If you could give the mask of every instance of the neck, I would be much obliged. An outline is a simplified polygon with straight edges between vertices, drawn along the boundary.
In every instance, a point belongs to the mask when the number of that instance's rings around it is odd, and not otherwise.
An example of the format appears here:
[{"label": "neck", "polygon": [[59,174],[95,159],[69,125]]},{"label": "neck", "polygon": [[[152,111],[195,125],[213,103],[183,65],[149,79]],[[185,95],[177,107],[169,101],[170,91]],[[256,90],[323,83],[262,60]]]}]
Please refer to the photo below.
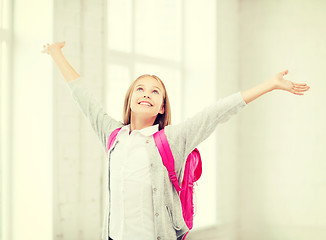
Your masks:
[{"label": "neck", "polygon": [[156,118],[157,117],[145,118],[133,116],[135,115],[131,113],[130,124],[130,133],[134,130],[139,130],[148,127],[153,126]]}]

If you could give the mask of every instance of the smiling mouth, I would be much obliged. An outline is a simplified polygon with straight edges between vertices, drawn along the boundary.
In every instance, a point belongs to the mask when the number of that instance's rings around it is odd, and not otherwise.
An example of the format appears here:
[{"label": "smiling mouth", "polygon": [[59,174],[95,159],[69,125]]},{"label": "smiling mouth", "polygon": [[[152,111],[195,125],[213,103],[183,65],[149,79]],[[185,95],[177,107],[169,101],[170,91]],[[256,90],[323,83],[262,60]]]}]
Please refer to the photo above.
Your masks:
[{"label": "smiling mouth", "polygon": [[150,107],[153,105],[151,103],[144,101],[139,102],[138,104]]}]

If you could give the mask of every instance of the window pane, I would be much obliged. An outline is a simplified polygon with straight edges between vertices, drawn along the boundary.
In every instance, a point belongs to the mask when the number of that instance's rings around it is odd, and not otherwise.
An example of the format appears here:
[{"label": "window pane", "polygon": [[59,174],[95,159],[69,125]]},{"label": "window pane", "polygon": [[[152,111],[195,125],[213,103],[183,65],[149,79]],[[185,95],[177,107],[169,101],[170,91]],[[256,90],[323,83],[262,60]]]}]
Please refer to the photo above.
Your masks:
[{"label": "window pane", "polygon": [[8,0],[0,0],[0,28],[4,29],[8,29],[9,27],[9,15],[11,10],[10,7],[10,1]]},{"label": "window pane", "polygon": [[3,19],[2,21],[3,15],[3,0],[0,0],[0,28],[2,28],[2,23]]},{"label": "window pane", "polygon": [[171,107],[172,117],[172,123],[176,123],[180,122],[181,118],[181,103],[182,99],[181,84],[181,75],[178,70],[162,67],[158,65],[154,65],[141,63],[135,63],[135,76],[132,78],[135,79],[141,75],[146,74],[152,74],[157,76],[163,81],[165,86],[168,93],[169,98]]},{"label": "window pane", "polygon": [[132,42],[132,38],[131,23],[132,17],[131,0],[109,0],[108,3],[108,45],[109,49],[122,51],[125,52],[131,52]]},{"label": "window pane", "polygon": [[8,84],[9,83],[8,78],[8,46],[6,42],[2,41],[0,47],[0,117],[0,133],[1,131],[0,140],[0,198],[1,196],[0,203],[0,238],[7,235],[8,223],[6,220],[9,215],[8,210],[8,202],[9,188],[8,190],[9,183],[7,182],[8,176],[9,151],[10,147],[8,142],[9,130],[8,114],[9,112],[8,101],[9,97]]},{"label": "window pane", "polygon": [[122,117],[125,94],[130,84],[130,70],[126,66],[110,64],[109,63],[107,71],[108,75],[107,86],[107,90],[105,95],[107,104],[106,110],[107,110],[109,115],[119,121],[123,121]]},{"label": "window pane", "polygon": [[154,1],[150,0],[137,0],[135,7],[135,52],[138,54],[143,54],[147,56],[156,57],[177,61],[181,60],[181,15],[181,0]]},{"label": "window pane", "polygon": [[[1,132],[4,133],[3,131],[7,130],[7,128],[3,125],[5,122],[6,116],[8,116],[8,112],[9,110],[7,104],[8,104],[7,100],[9,99],[8,94],[9,93],[7,83],[8,85],[8,57],[9,59],[8,52],[8,46],[6,42],[2,40],[0,47],[0,98],[0,104],[1,102],[0,109],[1,113],[0,116],[2,116],[0,121],[1,123],[0,128],[1,126]],[[1,148],[3,147],[1,144]]]}]

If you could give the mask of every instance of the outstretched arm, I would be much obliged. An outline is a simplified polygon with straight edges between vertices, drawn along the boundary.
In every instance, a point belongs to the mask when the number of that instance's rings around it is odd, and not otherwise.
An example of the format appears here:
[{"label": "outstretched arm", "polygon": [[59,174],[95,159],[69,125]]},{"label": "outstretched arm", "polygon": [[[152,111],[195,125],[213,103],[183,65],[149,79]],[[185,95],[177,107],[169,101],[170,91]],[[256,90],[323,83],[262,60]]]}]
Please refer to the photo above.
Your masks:
[{"label": "outstretched arm", "polygon": [[289,70],[287,70],[278,73],[270,79],[254,87],[247,90],[241,92],[242,96],[244,100],[247,104],[252,101],[266,93],[270,92],[270,91],[278,89],[280,90],[284,90],[297,95],[303,95],[303,92],[307,91],[311,88],[304,83],[295,83],[291,81],[284,79],[283,76],[287,74]]},{"label": "outstretched arm", "polygon": [[79,105],[80,109],[84,115],[89,121],[95,133],[98,137],[107,153],[107,141],[108,137],[112,131],[124,125],[121,122],[117,121],[108,115],[104,110],[102,104],[98,100],[95,95],[91,93],[81,80],[72,81],[75,79],[80,78],[80,76],[71,66],[62,54],[61,49],[65,44],[65,42],[61,42],[59,43],[49,44],[43,46],[43,53],[49,54],[53,59],[67,82],[67,87],[69,88],[73,98],[78,105]]},{"label": "outstretched arm", "polygon": [[80,76],[73,68],[66,59],[63,54],[61,50],[61,48],[63,48],[65,44],[65,42],[56,42],[58,43],[51,44],[47,44],[47,46],[43,45],[43,49],[42,52],[51,55],[51,56],[58,67],[63,76],[66,80],[68,82],[69,82],[76,79],[80,77]]}]

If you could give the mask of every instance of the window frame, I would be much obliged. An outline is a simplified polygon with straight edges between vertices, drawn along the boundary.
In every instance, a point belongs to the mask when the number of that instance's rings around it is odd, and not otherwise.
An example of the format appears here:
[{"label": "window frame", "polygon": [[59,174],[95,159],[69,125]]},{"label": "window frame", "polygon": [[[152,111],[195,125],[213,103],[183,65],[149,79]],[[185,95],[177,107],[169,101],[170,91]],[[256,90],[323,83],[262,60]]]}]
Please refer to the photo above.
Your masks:
[{"label": "window frame", "polygon": [[[7,0],[0,0],[0,70],[1,68],[0,77],[0,90],[1,94],[0,117],[1,115],[0,124],[0,130],[1,134],[0,141],[0,197],[0,239],[12,239],[12,213],[12,182],[11,178],[12,168],[12,119],[12,85],[13,39],[13,1]],[[3,49],[3,45],[5,44],[6,55]],[[5,21],[7,25],[5,30],[4,23]],[[5,65],[6,69],[2,69]],[[2,18],[7,17],[6,20]]]}]

